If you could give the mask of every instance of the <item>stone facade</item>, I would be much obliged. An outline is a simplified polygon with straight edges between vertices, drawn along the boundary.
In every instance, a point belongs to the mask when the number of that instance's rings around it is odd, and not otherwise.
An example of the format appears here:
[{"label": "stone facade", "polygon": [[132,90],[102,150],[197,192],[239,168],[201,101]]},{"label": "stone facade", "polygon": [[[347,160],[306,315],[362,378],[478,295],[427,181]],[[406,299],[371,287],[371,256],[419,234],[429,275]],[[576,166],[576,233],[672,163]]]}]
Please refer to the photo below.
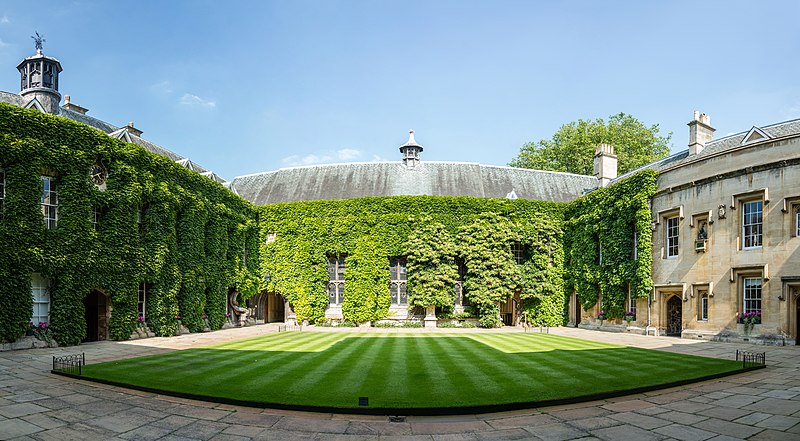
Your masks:
[{"label": "stone facade", "polygon": [[[706,114],[696,114],[690,125],[690,150],[650,166],[659,171],[658,191],[651,201],[653,234],[653,280],[655,286],[651,297],[637,300],[637,319],[628,326],[621,322],[598,324],[597,310],[583,311],[581,327],[616,327],[635,332],[727,341],[746,341],[773,344],[795,344],[798,338],[800,279],[800,239],[797,235],[798,209],[800,205],[800,135],[797,120],[757,129],[711,142],[712,129]],[[745,325],[737,318],[746,311],[746,296],[750,309],[760,311],[760,323]],[[755,300],[760,286],[760,306]]]}]

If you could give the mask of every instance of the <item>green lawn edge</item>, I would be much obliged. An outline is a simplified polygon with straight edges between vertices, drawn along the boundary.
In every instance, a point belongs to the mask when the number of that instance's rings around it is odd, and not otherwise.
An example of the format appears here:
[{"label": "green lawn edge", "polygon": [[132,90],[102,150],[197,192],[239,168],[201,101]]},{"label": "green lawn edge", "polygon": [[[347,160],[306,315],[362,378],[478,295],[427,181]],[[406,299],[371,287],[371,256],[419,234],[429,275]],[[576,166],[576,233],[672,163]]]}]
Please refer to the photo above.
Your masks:
[{"label": "green lawn edge", "polygon": [[[439,403],[433,406],[416,403],[394,406],[360,407],[353,398],[352,404],[321,405],[302,401],[282,402],[275,400],[258,400],[237,398],[235,393],[220,393],[220,388],[213,393],[166,387],[151,387],[144,384],[117,378],[84,372],[81,376],[55,372],[60,374],[105,384],[157,394],[240,406],[332,413],[395,415],[436,415],[484,413],[577,403],[637,394],[735,375],[765,366],[743,368],[740,362],[621,346],[600,344],[590,341],[558,336],[561,342],[572,344],[588,344],[591,349],[577,349],[581,351],[590,351],[596,349],[624,349],[640,355],[644,353],[655,354],[689,364],[693,361],[711,362],[715,367],[714,372],[704,375],[690,375],[676,381],[662,381],[639,387],[613,388],[599,392],[581,393],[581,389],[575,389],[576,394],[545,399],[498,401],[464,405],[460,404]],[[184,353],[186,351],[175,351],[167,354],[153,355],[90,365],[85,368],[91,370],[98,367],[123,364],[146,360],[156,360],[169,354]],[[387,338],[453,338],[453,336],[442,336],[414,334],[394,334]],[[245,345],[255,338],[236,342],[188,350],[223,350],[232,344]],[[340,339],[345,340],[351,337],[365,338],[372,336],[345,334]],[[463,342],[467,339],[438,340],[438,342]],[[502,363],[492,362],[490,366],[503,366]],[[593,352],[586,352],[581,356],[587,358]],[[515,339],[514,334],[508,334],[507,339]],[[410,340],[415,344],[426,340]],[[315,354],[324,354],[329,348]],[[326,354],[331,358],[338,354]],[[530,353],[522,351],[523,356]]]}]

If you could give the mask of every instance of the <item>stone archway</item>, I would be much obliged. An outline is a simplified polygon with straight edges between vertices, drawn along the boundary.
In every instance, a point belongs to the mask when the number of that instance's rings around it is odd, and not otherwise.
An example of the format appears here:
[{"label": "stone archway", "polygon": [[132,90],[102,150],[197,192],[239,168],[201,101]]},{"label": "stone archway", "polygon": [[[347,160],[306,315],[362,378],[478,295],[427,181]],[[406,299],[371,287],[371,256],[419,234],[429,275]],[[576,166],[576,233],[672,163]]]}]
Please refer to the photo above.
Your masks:
[{"label": "stone archway", "polygon": [[666,330],[665,335],[670,336],[675,336],[680,337],[682,332],[682,307],[683,301],[679,295],[673,295],[666,300]]},{"label": "stone archway", "polygon": [[110,297],[105,293],[98,289],[94,289],[83,300],[85,312],[85,319],[87,330],[86,337],[81,341],[87,342],[108,340],[109,336],[108,326],[110,318],[111,304]]}]

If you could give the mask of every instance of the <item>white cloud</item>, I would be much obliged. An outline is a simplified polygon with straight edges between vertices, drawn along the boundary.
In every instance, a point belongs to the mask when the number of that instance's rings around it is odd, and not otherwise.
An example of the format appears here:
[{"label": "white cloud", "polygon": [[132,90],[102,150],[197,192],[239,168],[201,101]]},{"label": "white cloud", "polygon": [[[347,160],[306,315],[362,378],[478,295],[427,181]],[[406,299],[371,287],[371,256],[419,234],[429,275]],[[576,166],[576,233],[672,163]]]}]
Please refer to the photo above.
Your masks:
[{"label": "white cloud", "polygon": [[0,40],[0,48],[5,47],[11,46],[11,44],[9,43],[4,42],[1,38]]},{"label": "white cloud", "polygon": [[328,151],[308,154],[304,156],[296,155],[289,156],[282,159],[282,163],[287,166],[304,166],[339,162],[348,161],[352,161],[359,158],[362,154],[361,150],[347,148],[343,148],[332,152]]},{"label": "white cloud", "polygon": [[216,107],[216,102],[212,100],[205,99],[193,94],[186,93],[180,98],[179,102],[180,104],[189,106],[206,108],[208,109],[212,109]]},{"label": "white cloud", "polygon": [[8,24],[11,22],[7,15],[2,15],[4,16],[0,17],[0,24]]},{"label": "white cloud", "polygon": [[385,162],[388,160],[379,155],[373,155],[371,161],[372,162]]},{"label": "white cloud", "polygon": [[361,156],[361,151],[354,149],[345,148],[337,151],[337,158],[340,160],[347,161],[355,159]]}]

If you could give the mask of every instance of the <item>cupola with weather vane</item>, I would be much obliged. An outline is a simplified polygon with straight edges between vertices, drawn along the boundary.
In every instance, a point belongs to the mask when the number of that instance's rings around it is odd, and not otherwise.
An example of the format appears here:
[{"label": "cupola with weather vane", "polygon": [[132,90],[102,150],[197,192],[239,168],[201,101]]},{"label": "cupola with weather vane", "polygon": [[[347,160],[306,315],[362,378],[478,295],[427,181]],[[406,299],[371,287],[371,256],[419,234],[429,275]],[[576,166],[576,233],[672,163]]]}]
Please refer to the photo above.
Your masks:
[{"label": "cupola with weather vane", "polygon": [[42,46],[46,40],[37,32],[32,37],[35,43],[36,54],[26,58],[17,66],[21,76],[21,88],[20,95],[29,100],[25,107],[34,107],[44,112],[58,115],[61,98],[58,88],[59,75],[62,70],[60,63],[57,59],[43,55]]}]

